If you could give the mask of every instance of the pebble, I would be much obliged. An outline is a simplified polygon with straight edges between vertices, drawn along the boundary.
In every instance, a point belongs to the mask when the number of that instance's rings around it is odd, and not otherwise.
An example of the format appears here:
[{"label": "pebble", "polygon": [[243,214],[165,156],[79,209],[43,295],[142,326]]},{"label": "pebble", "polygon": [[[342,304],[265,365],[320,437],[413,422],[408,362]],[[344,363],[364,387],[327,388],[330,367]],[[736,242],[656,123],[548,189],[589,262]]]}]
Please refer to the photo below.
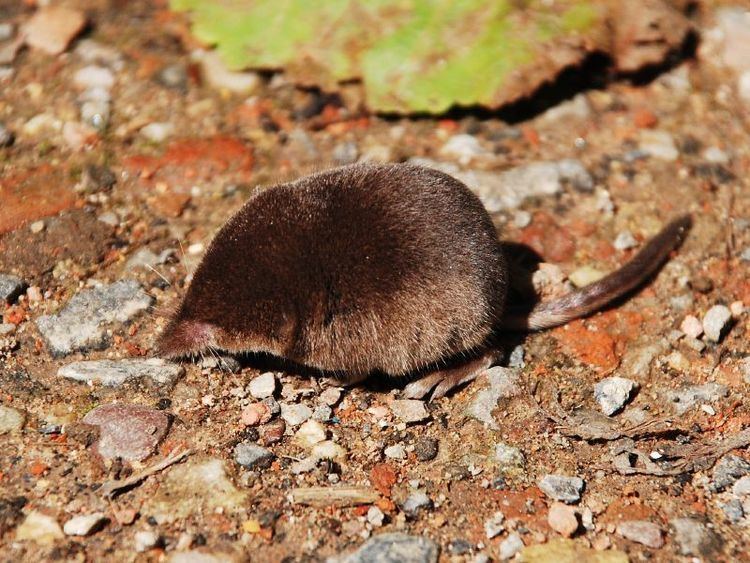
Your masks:
[{"label": "pebble", "polygon": [[528,211],[522,210],[517,210],[513,215],[512,221],[514,226],[520,229],[522,229],[530,225],[532,220],[532,215]]},{"label": "pebble", "polygon": [[313,412],[312,418],[319,422],[328,422],[332,418],[333,414],[333,410],[329,406],[325,405],[318,405]]},{"label": "pebble", "polygon": [[188,82],[188,75],[186,66],[180,63],[176,63],[165,67],[156,74],[155,78],[157,82],[166,87],[184,92],[187,88]]},{"label": "pebble", "polygon": [[501,471],[506,472],[515,469],[523,469],[525,466],[525,459],[520,449],[504,443],[497,443],[495,446],[495,459],[498,463]]},{"label": "pebble", "polygon": [[543,477],[539,483],[539,487],[549,498],[567,503],[575,503],[579,501],[584,487],[584,482],[581,478],[559,475],[550,474]]},{"label": "pebble", "polygon": [[724,151],[717,147],[709,147],[704,150],[702,155],[705,160],[712,163],[721,164],[725,164],[729,163],[730,159],[728,154]]},{"label": "pebble", "polygon": [[549,508],[548,517],[548,524],[552,529],[565,537],[571,537],[575,534],[579,527],[578,517],[574,508],[558,502],[556,502]]},{"label": "pebble", "polygon": [[750,495],[750,476],[743,476],[735,482],[732,488],[732,493],[736,496],[746,496]]},{"label": "pebble", "polygon": [[725,503],[719,505],[726,518],[733,524],[736,524],[742,521],[745,516],[745,514],[742,501],[737,498],[733,498]]},{"label": "pebble", "polygon": [[149,358],[147,359],[96,360],[74,362],[58,369],[57,376],[91,384],[98,384],[108,387],[118,387],[131,380],[146,379],[155,384],[172,387],[185,371],[181,365],[171,363],[159,358]]},{"label": "pebble", "polygon": [[499,547],[499,555],[501,562],[512,558],[522,550],[524,546],[523,540],[521,539],[520,535],[514,532],[510,534],[506,539],[502,541]]},{"label": "pebble", "polygon": [[259,424],[269,422],[273,415],[270,408],[264,402],[259,402],[255,403],[252,403],[243,408],[240,419],[242,424],[246,426],[255,426]]},{"label": "pebble", "polygon": [[366,517],[368,522],[374,527],[381,527],[383,524],[385,516],[381,509],[373,505],[368,510]]},{"label": "pebble", "polygon": [[669,521],[674,530],[674,540],[678,546],[680,554],[688,556],[705,557],[707,561],[713,560],[712,555],[714,551],[720,549],[721,540],[714,532],[709,529],[701,522],[692,518],[677,518]]},{"label": "pebble", "polygon": [[129,280],[122,280],[117,282],[81,292],[75,295],[59,313],[38,317],[36,323],[53,356],[62,356],[78,350],[99,349],[105,348],[108,340],[107,330],[112,324],[128,322],[149,308],[155,300],[146,294],[137,282]]},{"label": "pebble", "polygon": [[325,427],[319,422],[315,420],[306,420],[300,427],[294,437],[295,442],[304,448],[308,449],[316,444],[326,440],[327,434]]},{"label": "pebble", "polygon": [[588,193],[594,191],[594,181],[592,176],[580,161],[576,159],[564,159],[557,162],[558,171],[562,180],[570,183],[573,187],[579,191]]},{"label": "pebble", "polygon": [[666,161],[675,161],[679,156],[679,152],[677,148],[672,135],[666,131],[661,130],[643,129],[639,132],[640,136],[639,149],[655,158]]},{"label": "pebble", "polygon": [[2,405],[0,405],[0,435],[19,430],[23,427],[25,420],[25,415],[20,411],[16,409]]},{"label": "pebble", "polygon": [[229,70],[222,60],[218,53],[214,51],[204,51],[198,50],[191,55],[193,59],[200,63],[203,78],[208,85],[218,90],[225,90],[231,93],[237,94],[248,95],[255,91],[261,84],[261,79],[257,73],[253,72],[234,72]]},{"label": "pebble", "polygon": [[167,122],[153,122],[139,129],[140,134],[149,141],[153,143],[162,143],[174,135],[175,129],[174,124]]},{"label": "pebble", "polygon": [[637,242],[632,233],[628,230],[624,231],[621,231],[616,237],[613,243],[614,248],[617,250],[625,250],[633,248],[637,246]]},{"label": "pebble", "polygon": [[499,535],[504,531],[505,527],[503,523],[505,518],[503,512],[498,511],[493,514],[493,516],[484,522],[484,527],[485,535],[487,539],[491,539]]},{"label": "pebble", "polygon": [[348,141],[337,144],[333,149],[332,154],[332,158],[337,164],[342,165],[351,164],[357,161],[359,155],[359,151],[356,143],[349,141]]},{"label": "pebble", "polygon": [[427,494],[423,492],[414,492],[407,497],[402,506],[403,512],[409,516],[415,517],[420,510],[427,510],[432,507],[433,503]]},{"label": "pebble", "polygon": [[160,539],[158,534],[156,532],[149,530],[143,530],[135,533],[134,536],[134,548],[136,552],[142,553],[154,547],[158,544]]},{"label": "pebble", "polygon": [[211,370],[218,369],[223,372],[238,373],[242,370],[242,366],[238,360],[235,357],[227,355],[222,355],[217,353],[203,358],[200,360],[199,364],[201,368]]},{"label": "pebble", "polygon": [[43,51],[51,55],[57,55],[65,51],[70,43],[84,28],[86,21],[84,14],[80,11],[59,6],[46,6],[37,10],[24,26],[23,31],[26,44],[33,48]]},{"label": "pebble", "polygon": [[508,367],[515,368],[521,368],[525,367],[525,351],[522,345],[520,344],[513,347],[509,356],[508,361]]},{"label": "pebble", "polygon": [[462,165],[468,165],[474,158],[489,156],[491,153],[482,147],[477,138],[468,134],[458,134],[449,138],[440,150],[441,155],[456,159]]},{"label": "pebble", "polygon": [[0,148],[6,148],[12,146],[15,140],[15,136],[4,124],[0,123]]},{"label": "pebble", "polygon": [[272,452],[264,448],[248,442],[241,442],[236,445],[233,451],[234,459],[238,464],[248,469],[266,469],[271,465],[275,456]]},{"label": "pebble", "polygon": [[15,32],[15,28],[13,24],[8,22],[3,22],[5,23],[0,23],[0,42],[6,41],[11,39]]},{"label": "pebble", "polygon": [[387,458],[399,460],[403,460],[407,457],[404,445],[402,444],[395,444],[384,449],[384,454]]},{"label": "pebble", "polygon": [[18,277],[13,275],[0,273],[0,300],[10,304],[12,303],[21,295],[28,285],[25,281]]},{"label": "pebble", "polygon": [[720,492],[733,485],[742,477],[750,475],[750,461],[733,454],[729,454],[721,458],[716,464],[713,469],[711,482],[708,488],[713,492]]},{"label": "pebble", "polygon": [[321,393],[319,397],[321,402],[331,407],[335,406],[340,400],[342,395],[342,389],[337,387],[328,387]]},{"label": "pebble", "polygon": [[277,382],[275,374],[272,372],[265,372],[252,379],[247,386],[247,389],[251,396],[257,399],[262,399],[273,396],[277,387]]},{"label": "pebble", "polygon": [[431,438],[421,438],[414,444],[414,452],[418,460],[423,462],[426,461],[430,461],[436,458],[439,450],[439,443],[437,439]]},{"label": "pebble", "polygon": [[27,514],[25,520],[16,528],[15,537],[15,541],[30,541],[42,545],[49,545],[64,537],[63,531],[55,518],[47,515],[35,510]]},{"label": "pebble", "polygon": [[95,129],[99,131],[105,130],[109,123],[111,115],[111,107],[109,101],[97,100],[87,100],[82,103],[80,111],[80,117],[83,122],[91,126]]},{"label": "pebble", "polygon": [[101,64],[111,68],[116,71],[121,71],[124,67],[124,60],[122,54],[115,48],[92,39],[81,39],[78,43],[75,49],[75,54],[84,62],[88,64]]},{"label": "pebble", "polygon": [[688,336],[695,339],[699,338],[703,332],[703,326],[699,319],[692,315],[687,315],[683,320],[680,326],[680,330]]},{"label": "pebble", "polygon": [[67,521],[63,526],[63,530],[66,535],[85,536],[95,532],[101,525],[105,523],[107,519],[104,513],[92,513],[94,514],[76,516]]},{"label": "pebble", "polygon": [[396,417],[403,422],[408,423],[414,423],[423,421],[429,419],[430,415],[423,401],[410,399],[402,399],[400,400],[393,400],[389,405],[391,410]]},{"label": "pebble", "polygon": [[578,288],[584,287],[601,279],[607,274],[591,266],[582,266],[571,273],[568,277],[571,282]]},{"label": "pebble", "polygon": [[115,81],[115,76],[111,70],[105,67],[94,65],[88,65],[78,70],[73,77],[73,82],[75,86],[81,90],[86,90],[94,88],[101,88],[109,91],[114,85]]},{"label": "pebble", "polygon": [[38,234],[40,233],[44,230],[46,225],[45,225],[44,221],[40,220],[38,221],[32,222],[29,227],[30,231],[34,234]]},{"label": "pebble", "polygon": [[660,548],[664,545],[664,541],[662,531],[659,526],[651,522],[643,520],[637,521],[625,521],[618,524],[617,529],[617,533],[624,538],[647,546],[656,549]]},{"label": "pebble", "polygon": [[82,422],[99,427],[99,436],[95,444],[95,451],[105,459],[121,458],[127,461],[140,461],[150,456],[156,447],[166,435],[170,425],[170,418],[162,411],[140,405],[123,403],[111,403],[97,407],[86,414]]},{"label": "pebble", "polygon": [[100,214],[97,218],[97,220],[103,223],[112,227],[115,227],[119,225],[120,221],[119,217],[113,212],[107,212]]},{"label": "pebble", "polygon": [[719,342],[723,336],[732,319],[732,315],[730,309],[723,305],[715,305],[708,310],[703,319],[702,324],[707,339],[714,342]]},{"label": "pebble", "polygon": [[728,396],[729,392],[727,387],[721,384],[712,382],[702,385],[698,385],[686,387],[680,389],[667,392],[667,398],[672,404],[677,414],[683,414],[700,403],[711,402],[717,402],[722,398]]},{"label": "pebble", "polygon": [[744,72],[739,76],[738,81],[738,92],[739,96],[745,103],[750,104],[750,70]]},{"label": "pebble", "polygon": [[629,399],[631,394],[637,385],[634,381],[629,379],[615,376],[603,379],[596,384],[594,390],[594,396],[599,405],[601,410],[605,415],[610,416],[618,412],[622,409]]},{"label": "pebble", "polygon": [[303,404],[280,403],[281,411],[281,416],[287,424],[293,427],[298,426],[312,417],[312,410],[307,406]]},{"label": "pebble", "polygon": [[277,419],[263,426],[260,430],[260,443],[265,446],[269,446],[282,440],[286,429],[286,423],[281,419]]},{"label": "pebble", "polygon": [[412,536],[401,533],[378,534],[371,538],[355,551],[347,556],[339,559],[340,563],[437,563],[440,547],[430,539],[422,535],[418,536]]},{"label": "pebble", "polygon": [[539,118],[542,122],[553,123],[561,119],[572,118],[585,119],[591,115],[591,107],[585,93],[577,95],[573,98],[560,103],[545,111]]},{"label": "pebble", "polygon": [[467,409],[467,415],[485,424],[494,430],[499,428],[492,415],[492,411],[497,407],[498,401],[507,398],[511,398],[521,393],[521,388],[519,384],[520,378],[519,371],[515,369],[496,366],[486,371],[482,377],[486,377],[490,386],[478,391]]}]

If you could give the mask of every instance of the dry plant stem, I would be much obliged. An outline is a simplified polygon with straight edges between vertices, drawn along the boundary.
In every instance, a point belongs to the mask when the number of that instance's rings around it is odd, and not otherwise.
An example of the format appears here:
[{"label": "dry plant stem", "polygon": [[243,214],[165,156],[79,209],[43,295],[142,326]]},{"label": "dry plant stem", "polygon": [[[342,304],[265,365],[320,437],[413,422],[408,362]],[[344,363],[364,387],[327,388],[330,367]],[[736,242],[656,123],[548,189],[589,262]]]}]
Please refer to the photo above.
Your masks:
[{"label": "dry plant stem", "polygon": [[105,482],[99,490],[105,498],[113,498],[118,493],[123,490],[138,484],[150,476],[163,470],[172,465],[181,461],[192,454],[192,450],[188,449],[176,453],[172,453],[161,461],[149,467],[138,473],[132,475],[125,479],[117,480],[112,480]]},{"label": "dry plant stem", "polygon": [[312,487],[308,488],[299,488],[292,490],[292,503],[320,507],[330,506],[345,507],[367,504],[371,504],[380,499],[380,495],[375,491],[369,488],[361,487]]}]

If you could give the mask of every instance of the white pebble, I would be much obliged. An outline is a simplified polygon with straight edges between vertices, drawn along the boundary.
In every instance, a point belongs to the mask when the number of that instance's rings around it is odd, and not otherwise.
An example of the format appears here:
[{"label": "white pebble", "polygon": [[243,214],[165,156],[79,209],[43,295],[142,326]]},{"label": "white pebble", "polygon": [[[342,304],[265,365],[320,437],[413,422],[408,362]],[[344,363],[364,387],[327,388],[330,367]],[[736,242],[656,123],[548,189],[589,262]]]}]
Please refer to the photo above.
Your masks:
[{"label": "white pebble", "polygon": [[89,65],[77,71],[74,76],[73,80],[75,85],[82,90],[93,88],[111,89],[115,81],[115,76],[109,68],[93,65]]},{"label": "white pebble", "polygon": [[105,515],[102,513],[94,513],[94,514],[75,516],[66,522],[63,528],[65,535],[85,536],[88,535],[94,531],[98,525],[105,520]]},{"label": "white pebble", "polygon": [[629,230],[625,230],[620,232],[616,237],[613,244],[614,248],[618,250],[626,250],[635,247],[637,244],[637,242],[633,235]]},{"label": "white pebble", "polygon": [[322,442],[326,439],[326,429],[321,423],[315,420],[308,420],[301,425],[294,438],[299,445],[305,448],[310,448],[316,444]]},{"label": "white pebble", "polygon": [[257,399],[263,399],[271,396],[275,393],[277,385],[275,374],[271,372],[266,372],[256,377],[248,384],[247,389],[251,396]]},{"label": "white pebble", "polygon": [[703,319],[703,329],[708,340],[715,342],[720,342],[724,332],[731,320],[732,316],[731,312],[728,307],[721,305],[714,305],[706,314]]},{"label": "white pebble", "polygon": [[703,332],[703,326],[699,319],[692,315],[687,315],[683,320],[680,326],[680,330],[688,336],[692,338],[698,338]]},{"label": "white pebble", "polygon": [[384,452],[385,456],[391,459],[395,459],[400,460],[406,459],[406,452],[403,444],[398,444],[385,448]]}]

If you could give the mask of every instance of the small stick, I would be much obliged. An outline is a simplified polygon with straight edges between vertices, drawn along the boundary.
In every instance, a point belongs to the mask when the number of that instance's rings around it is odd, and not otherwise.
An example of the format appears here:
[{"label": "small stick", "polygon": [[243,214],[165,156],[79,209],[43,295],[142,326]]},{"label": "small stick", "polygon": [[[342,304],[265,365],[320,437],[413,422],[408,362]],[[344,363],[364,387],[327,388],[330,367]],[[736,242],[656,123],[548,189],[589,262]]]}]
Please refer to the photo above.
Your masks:
[{"label": "small stick", "polygon": [[344,486],[340,487],[321,487],[299,488],[292,490],[292,503],[320,507],[332,506],[345,507],[367,504],[371,504],[379,500],[380,496],[377,492],[369,488],[363,487]]},{"label": "small stick", "polygon": [[176,453],[172,453],[161,461],[143,470],[124,479],[106,481],[99,490],[101,491],[105,498],[113,498],[118,492],[138,484],[150,476],[163,470],[172,465],[181,461],[192,454],[192,450],[188,449]]}]

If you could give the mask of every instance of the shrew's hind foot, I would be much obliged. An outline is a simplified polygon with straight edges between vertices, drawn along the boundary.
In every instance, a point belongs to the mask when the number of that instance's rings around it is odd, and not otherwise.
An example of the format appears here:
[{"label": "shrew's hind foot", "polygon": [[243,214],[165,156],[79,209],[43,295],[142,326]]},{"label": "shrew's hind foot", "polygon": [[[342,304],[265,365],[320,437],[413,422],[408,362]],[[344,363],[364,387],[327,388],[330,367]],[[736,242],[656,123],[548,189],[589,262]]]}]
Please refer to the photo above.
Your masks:
[{"label": "shrew's hind foot", "polygon": [[404,389],[404,397],[412,399],[421,399],[427,396],[432,391],[430,401],[444,396],[449,392],[464,384],[471,382],[486,370],[494,365],[500,360],[501,356],[498,351],[488,351],[481,356],[455,367],[428,373],[419,379],[408,384]]}]

